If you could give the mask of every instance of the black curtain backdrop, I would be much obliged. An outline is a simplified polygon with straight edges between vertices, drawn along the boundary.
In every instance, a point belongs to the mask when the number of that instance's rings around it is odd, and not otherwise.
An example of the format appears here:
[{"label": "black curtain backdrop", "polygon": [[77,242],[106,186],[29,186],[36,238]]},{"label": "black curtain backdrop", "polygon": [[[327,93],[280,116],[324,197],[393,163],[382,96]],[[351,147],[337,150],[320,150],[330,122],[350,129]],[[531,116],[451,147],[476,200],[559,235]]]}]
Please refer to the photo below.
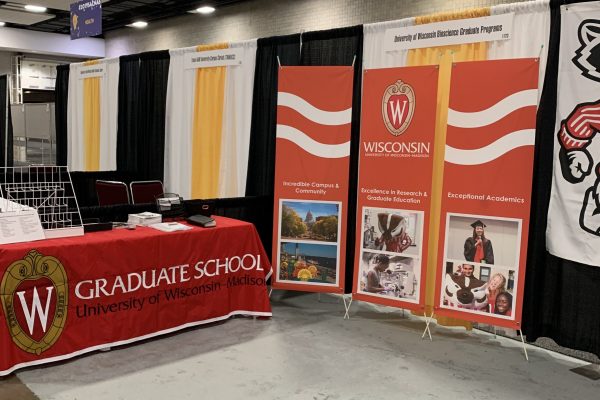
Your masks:
[{"label": "black curtain backdrop", "polygon": [[139,111],[140,61],[140,54],[121,56],[119,61],[118,116],[117,139],[117,171],[128,173],[132,173],[138,170],[138,154],[137,150],[140,141],[138,137],[138,120],[140,117]]},{"label": "black curtain backdrop", "polygon": [[301,65],[351,65],[354,61],[354,84],[352,110],[350,167],[349,176],[349,193],[347,213],[346,258],[345,293],[352,292],[355,253],[354,248],[356,231],[355,227],[356,221],[356,197],[358,178],[358,162],[360,131],[361,92],[362,78],[363,27],[362,25],[352,27],[306,33],[302,35],[302,44]]},{"label": "black curtain backdrop", "polygon": [[7,74],[0,77],[0,144],[1,142],[0,166],[13,166],[13,132],[11,116],[10,101],[8,90],[9,83]]},{"label": "black curtain backdrop", "polygon": [[276,115],[278,76],[278,56],[282,66],[292,66],[299,65],[300,55],[300,34],[257,39],[257,47],[252,112],[249,158],[246,192],[246,196],[272,196],[274,188],[275,155]]},{"label": "black curtain backdrop", "polygon": [[167,88],[170,57],[168,50],[140,53],[139,87],[137,129],[137,145],[135,149],[128,150],[128,153],[137,153],[137,166],[141,179],[152,179],[163,180],[164,174],[165,132],[166,102]]},{"label": "black curtain backdrop", "polygon": [[12,122],[10,114],[10,97],[8,91],[8,76],[3,74],[0,78],[0,154],[0,166],[13,167],[13,139]]},{"label": "black curtain backdrop", "polygon": [[6,134],[7,136],[6,144],[7,148],[6,153],[6,166],[14,166],[14,147],[13,149],[14,138],[11,109],[10,104],[10,97],[9,95],[6,100],[9,104],[9,106],[7,111],[8,129]]},{"label": "black curtain backdrop", "polygon": [[8,102],[7,96],[8,82],[8,78],[5,74],[0,77],[0,166],[7,166],[8,164],[5,155],[5,145],[7,137],[7,124],[8,120],[7,109]]},{"label": "black curtain backdrop", "polygon": [[246,190],[246,196],[252,198],[261,197],[262,201],[250,201],[247,206],[266,218],[257,227],[260,236],[267,253],[271,254],[272,244],[273,203],[275,160],[276,113],[278,78],[278,56],[282,66],[292,66],[299,65],[300,55],[300,34],[257,39],[257,48],[252,111],[248,172]]},{"label": "black curtain backdrop", "polygon": [[57,71],[55,91],[55,118],[56,140],[56,165],[61,166],[67,166],[67,120],[68,116],[67,112],[69,79],[70,65],[57,65]]},{"label": "black curtain backdrop", "polygon": [[552,179],[553,149],[555,138],[555,120],[557,97],[557,82],[559,59],[561,18],[559,5],[575,1],[551,0],[551,28],[548,60],[542,95],[538,111],[537,120],[532,202],[523,317],[523,329],[528,341],[534,341],[539,337],[550,337],[560,345],[593,353],[600,356],[600,299],[598,292],[600,285],[600,267],[589,266],[558,258],[549,254],[546,250],[545,234]]}]

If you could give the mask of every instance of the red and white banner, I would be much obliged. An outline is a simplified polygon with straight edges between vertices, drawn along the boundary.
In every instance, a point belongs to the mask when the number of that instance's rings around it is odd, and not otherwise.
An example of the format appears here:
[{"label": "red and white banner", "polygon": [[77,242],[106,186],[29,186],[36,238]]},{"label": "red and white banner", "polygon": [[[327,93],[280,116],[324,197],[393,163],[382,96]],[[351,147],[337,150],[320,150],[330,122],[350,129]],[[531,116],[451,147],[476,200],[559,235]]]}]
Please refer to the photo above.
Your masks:
[{"label": "red and white banner", "polygon": [[546,240],[548,251],[558,257],[589,265],[600,266],[600,182],[600,142],[598,134],[600,130],[600,60],[598,56],[600,49],[600,2],[588,2],[561,6],[561,20],[560,51],[558,55],[558,78],[554,154],[554,169],[551,195],[549,204]]},{"label": "red and white banner", "polygon": [[514,59],[505,60],[456,63],[452,70],[445,155],[440,228],[440,241],[436,282],[436,314],[514,328],[520,327],[528,235],[536,120],[538,59]]},{"label": "red and white banner", "polygon": [[0,298],[2,305],[0,312],[0,377],[19,368],[65,359],[103,348],[130,343],[192,326],[222,320],[236,314],[260,316],[271,316],[271,309],[265,285],[272,269],[253,224],[215,216],[217,227],[208,229],[194,227],[190,230],[167,233],[148,228],[99,232],[82,236],[0,246],[1,283]]},{"label": "red and white banner", "polygon": [[357,217],[357,234],[353,298],[360,300],[404,308],[417,309],[423,304],[425,291],[425,267],[423,251],[428,248],[430,208],[432,181],[438,75],[439,68],[433,66],[364,70],[363,89]]},{"label": "red and white banner", "polygon": [[272,287],[296,290],[343,293],[344,279],[346,242],[346,222],[348,190],[353,78],[354,71],[352,67],[281,67],[279,71],[275,178],[274,199],[273,262],[275,270]]}]

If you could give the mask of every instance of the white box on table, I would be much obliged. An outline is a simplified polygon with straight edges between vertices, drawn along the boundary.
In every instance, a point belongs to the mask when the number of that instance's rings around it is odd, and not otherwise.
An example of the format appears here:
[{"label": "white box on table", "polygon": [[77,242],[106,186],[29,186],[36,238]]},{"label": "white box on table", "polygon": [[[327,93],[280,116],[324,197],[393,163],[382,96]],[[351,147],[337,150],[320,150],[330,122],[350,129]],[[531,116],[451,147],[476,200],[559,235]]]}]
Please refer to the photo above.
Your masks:
[{"label": "white box on table", "polygon": [[128,214],[128,224],[133,224],[143,226],[147,226],[153,224],[160,223],[162,222],[162,218],[161,214],[159,214],[148,212],[142,212],[144,213],[132,214]]}]

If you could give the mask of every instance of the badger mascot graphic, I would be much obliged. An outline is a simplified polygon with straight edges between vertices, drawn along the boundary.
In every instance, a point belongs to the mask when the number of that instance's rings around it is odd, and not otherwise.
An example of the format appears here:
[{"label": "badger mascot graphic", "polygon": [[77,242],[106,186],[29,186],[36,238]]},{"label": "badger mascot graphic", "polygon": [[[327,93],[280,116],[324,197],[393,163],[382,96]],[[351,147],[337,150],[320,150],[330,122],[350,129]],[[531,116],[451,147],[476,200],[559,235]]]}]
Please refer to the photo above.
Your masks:
[{"label": "badger mascot graphic", "polygon": [[[590,102],[578,104],[562,122],[557,133],[560,146],[559,157],[562,175],[567,182],[574,184],[580,183],[591,174],[595,174],[596,179],[593,185],[587,189],[584,197],[579,220],[580,227],[586,231],[600,237],[600,163],[594,167],[595,162],[588,148],[596,135],[600,130],[600,98]],[[600,83],[600,20],[587,20],[581,22],[578,31],[578,36],[581,45],[572,61],[582,72],[582,76]]]},{"label": "badger mascot graphic", "polygon": [[451,307],[482,311],[487,310],[488,302],[486,291],[487,285],[482,281],[473,277],[468,277],[461,274],[446,274],[444,292],[444,296],[446,304]]},{"label": "badger mascot graphic", "polygon": [[412,243],[412,238],[407,234],[408,222],[405,217],[400,215],[383,213],[378,213],[378,223],[379,229],[382,233],[381,237],[375,240],[375,245],[378,250],[382,250],[401,253],[408,249]]}]

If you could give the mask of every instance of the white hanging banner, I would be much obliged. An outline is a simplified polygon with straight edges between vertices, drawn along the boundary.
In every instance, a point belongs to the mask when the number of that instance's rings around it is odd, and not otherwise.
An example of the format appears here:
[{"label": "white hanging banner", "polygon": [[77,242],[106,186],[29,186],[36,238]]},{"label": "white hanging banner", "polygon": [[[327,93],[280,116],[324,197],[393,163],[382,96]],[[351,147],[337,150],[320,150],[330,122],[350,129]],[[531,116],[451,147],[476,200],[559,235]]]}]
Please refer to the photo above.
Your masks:
[{"label": "white hanging banner", "polygon": [[561,6],[561,28],[558,77],[556,120],[555,126],[554,165],[552,189],[549,207],[546,237],[548,251],[555,256],[585,264],[600,266],[600,179],[600,141],[597,134],[600,129],[600,61],[598,57],[600,50],[600,2],[592,2]]},{"label": "white hanging banner", "polygon": [[228,48],[226,49],[222,49],[189,53],[185,54],[185,69],[191,69],[226,66],[236,66],[242,64],[242,49],[238,48]]},{"label": "white hanging banner", "polygon": [[507,13],[488,17],[471,18],[419,25],[392,29],[388,29],[385,33],[384,42],[384,51],[392,51],[450,45],[511,39],[512,26],[515,13]]}]

